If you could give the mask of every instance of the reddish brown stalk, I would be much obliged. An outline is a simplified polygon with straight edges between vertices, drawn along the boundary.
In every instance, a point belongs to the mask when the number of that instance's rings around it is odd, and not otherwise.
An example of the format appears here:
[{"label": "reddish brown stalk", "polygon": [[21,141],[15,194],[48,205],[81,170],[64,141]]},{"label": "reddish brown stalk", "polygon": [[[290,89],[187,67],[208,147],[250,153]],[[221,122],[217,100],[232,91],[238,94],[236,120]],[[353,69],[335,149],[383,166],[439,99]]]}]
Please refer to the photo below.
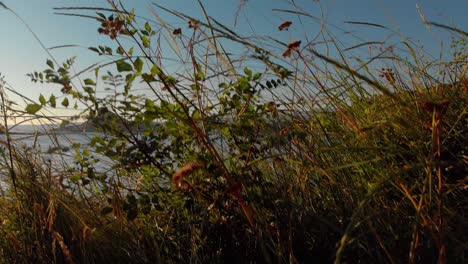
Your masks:
[{"label": "reddish brown stalk", "polygon": [[[441,127],[441,120],[443,113],[434,111],[434,115],[436,115],[434,127],[433,131],[433,135],[435,143],[434,147],[436,148],[437,167],[438,187],[437,191],[438,193],[438,199],[437,203],[438,207],[438,215],[436,221],[437,242],[439,249],[438,264],[446,264],[446,253],[445,236],[445,232],[443,212],[443,198],[444,200],[443,186],[444,184],[442,174],[442,169],[440,164],[441,154],[441,137],[440,133]],[[439,111],[443,111],[440,108]]]}]

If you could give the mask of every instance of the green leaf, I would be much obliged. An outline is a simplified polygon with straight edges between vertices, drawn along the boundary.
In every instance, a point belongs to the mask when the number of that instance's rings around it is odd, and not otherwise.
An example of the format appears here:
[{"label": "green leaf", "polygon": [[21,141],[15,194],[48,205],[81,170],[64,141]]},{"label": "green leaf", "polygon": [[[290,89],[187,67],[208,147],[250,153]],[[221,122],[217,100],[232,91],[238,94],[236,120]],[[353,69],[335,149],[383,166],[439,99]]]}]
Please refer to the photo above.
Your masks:
[{"label": "green leaf", "polygon": [[133,67],[128,63],[122,60],[120,60],[116,62],[117,68],[117,69],[119,72],[128,71],[132,71],[133,69]]},{"label": "green leaf", "polygon": [[51,106],[55,108],[56,106],[56,97],[53,95],[51,95],[49,99],[49,103]]},{"label": "green leaf", "polygon": [[103,13],[97,12],[96,14],[100,17],[105,20],[107,19],[105,15]]},{"label": "green leaf", "polygon": [[145,36],[141,36],[141,40],[144,47],[149,48],[150,46],[150,40],[149,38]]},{"label": "green leaf", "polygon": [[159,75],[161,72],[158,66],[157,65],[153,65],[151,69],[151,74],[154,76]]},{"label": "green leaf", "polygon": [[126,83],[127,85],[131,85],[137,76],[136,74],[127,74],[126,78],[124,79],[126,79]]},{"label": "green leaf", "polygon": [[192,117],[194,120],[201,119],[201,115],[200,111],[196,110],[192,115]]},{"label": "green leaf", "polygon": [[42,107],[41,105],[37,104],[28,104],[25,109],[28,114],[34,114],[39,111]]},{"label": "green leaf", "polygon": [[112,51],[113,52],[111,48],[109,47],[105,47],[105,52],[110,55],[112,55]]},{"label": "green leaf", "polygon": [[125,51],[122,47],[119,46],[116,51],[118,54],[123,55]]},{"label": "green leaf", "polygon": [[137,58],[134,63],[135,67],[135,69],[139,72],[141,72],[143,68],[143,61],[139,58]]},{"label": "green leaf", "polygon": [[145,24],[145,28],[149,33],[152,29],[149,23],[147,21]]},{"label": "green leaf", "polygon": [[89,157],[90,155],[90,153],[88,149],[86,148],[85,148],[82,153],[84,155],[82,156]]},{"label": "green leaf", "polygon": [[83,87],[84,91],[89,94],[93,94],[94,92],[93,88],[91,87]]},{"label": "green leaf", "polygon": [[52,69],[54,69],[54,65],[52,61],[51,60],[47,60],[47,62],[46,62],[48,66]]},{"label": "green leaf", "polygon": [[91,79],[87,78],[89,79],[85,79],[84,81],[85,85],[95,85],[95,82]]},{"label": "green leaf", "polygon": [[155,81],[155,79],[151,74],[143,73],[141,76],[144,81],[146,82],[150,82]]},{"label": "green leaf", "polygon": [[92,137],[90,143],[91,146],[96,146],[97,143],[101,144],[105,144],[104,138],[103,140],[101,137],[94,136],[96,137]]},{"label": "green leaf", "polygon": [[255,81],[261,78],[262,74],[260,73],[256,73],[253,77],[252,79]]},{"label": "green leaf", "polygon": [[68,107],[69,106],[69,102],[68,98],[64,98],[61,104],[65,107]]},{"label": "green leaf", "polygon": [[97,53],[100,53],[99,49],[98,49],[94,47],[89,47],[88,49]]},{"label": "green leaf", "polygon": [[244,68],[244,72],[248,77],[252,77],[252,71],[250,70],[246,67]]},{"label": "green leaf", "polygon": [[39,96],[39,100],[42,106],[46,105],[47,102],[44,96],[42,94]]},{"label": "green leaf", "polygon": [[229,127],[223,127],[220,132],[221,132],[221,135],[226,138],[229,138],[230,132],[230,131]]},{"label": "green leaf", "polygon": [[148,110],[153,110],[155,109],[155,105],[154,101],[148,98],[145,101],[145,109]]},{"label": "green leaf", "polygon": [[165,76],[163,80],[163,82],[169,86],[173,86],[173,85],[177,84],[177,79],[172,76]]},{"label": "green leaf", "polygon": [[78,182],[81,178],[82,177],[78,174],[74,175],[70,177],[69,176],[69,180],[73,182],[74,183],[78,183]]}]

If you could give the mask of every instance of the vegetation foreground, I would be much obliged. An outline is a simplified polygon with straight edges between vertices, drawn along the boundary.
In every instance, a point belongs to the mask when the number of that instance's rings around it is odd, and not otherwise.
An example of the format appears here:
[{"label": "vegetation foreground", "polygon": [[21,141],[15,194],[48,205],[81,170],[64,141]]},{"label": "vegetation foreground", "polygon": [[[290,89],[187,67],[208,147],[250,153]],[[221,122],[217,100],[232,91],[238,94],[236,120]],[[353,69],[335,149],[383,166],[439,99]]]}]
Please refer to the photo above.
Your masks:
[{"label": "vegetation foreground", "polygon": [[[287,30],[299,23],[297,18],[314,20],[312,16],[298,10],[282,10],[293,21],[279,21],[278,36],[244,37],[205,13],[205,17],[195,18],[155,5],[148,19],[110,1],[107,8],[69,8],[56,10],[62,14],[96,20],[99,33],[111,39],[115,45],[88,48],[104,59],[80,72],[73,71],[74,58],[58,63],[50,52],[46,70],[30,73],[31,81],[54,84],[63,95],[39,98],[22,109],[8,102],[6,85],[2,83],[1,114],[24,113],[41,116],[42,111],[75,103],[79,117],[89,119],[104,135],[92,138],[90,147],[74,146],[75,164],[45,161],[41,154],[12,143],[6,121],[0,161],[3,193],[0,198],[0,260],[4,263],[372,263],[464,263],[467,237],[463,210],[466,205],[466,180],[468,159],[466,155],[468,71],[467,32],[432,22],[428,26],[443,28],[452,34],[452,54],[447,54],[448,60],[426,58],[422,49],[385,26],[362,22],[349,22],[358,27],[375,28],[402,37],[394,44],[367,42],[345,48],[324,25],[311,43],[302,38],[288,38]],[[376,45],[381,48],[364,61],[353,53]],[[188,27],[176,28],[164,22],[161,13],[187,23]],[[103,156],[112,161],[103,172],[96,167]]]}]

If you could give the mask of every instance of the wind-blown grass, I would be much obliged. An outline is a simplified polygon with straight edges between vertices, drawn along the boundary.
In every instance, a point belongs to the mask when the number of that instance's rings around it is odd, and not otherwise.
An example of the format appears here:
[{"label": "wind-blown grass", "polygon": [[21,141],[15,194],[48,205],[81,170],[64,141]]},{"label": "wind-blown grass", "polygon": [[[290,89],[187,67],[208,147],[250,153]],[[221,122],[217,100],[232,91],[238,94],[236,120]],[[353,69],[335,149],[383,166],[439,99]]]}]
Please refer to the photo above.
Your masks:
[{"label": "wind-blown grass", "polygon": [[[62,14],[100,20],[99,32],[115,41],[115,47],[97,47],[89,49],[110,60],[90,66],[93,77],[86,76],[82,83],[75,80],[70,60],[62,66],[50,61],[46,70],[31,74],[32,80],[60,84],[68,100],[61,103],[66,106],[74,99],[86,109],[83,113],[104,135],[90,140],[92,150],[115,161],[109,172],[96,171],[90,150],[77,151],[76,158],[81,170],[46,170],[40,159],[13,145],[3,143],[2,175],[12,183],[0,199],[1,210],[0,250],[2,261],[60,263],[148,262],[189,263],[209,262],[374,263],[463,263],[465,242],[463,211],[466,188],[467,66],[466,37],[453,37],[454,56],[448,61],[426,61],[420,56],[423,52],[403,37],[399,45],[386,47],[385,43],[366,41],[345,48],[321,20],[320,39],[285,42],[275,38],[245,37],[217,21],[204,11],[205,17],[198,19],[155,5],[158,10],[188,22],[189,29],[170,26],[154,11],[152,20],[137,16],[110,1],[110,9],[80,7],[59,9]],[[354,55],[359,49],[369,45],[382,45],[383,50],[364,61]],[[35,112],[56,107],[55,98],[32,104]],[[175,71],[160,54],[173,54],[180,64]],[[109,96],[99,97],[100,81],[113,88]],[[347,21],[352,24],[387,29],[383,26],[368,22]],[[282,10],[286,13],[315,18],[300,11]],[[145,95],[138,94],[138,89],[145,89]]]}]

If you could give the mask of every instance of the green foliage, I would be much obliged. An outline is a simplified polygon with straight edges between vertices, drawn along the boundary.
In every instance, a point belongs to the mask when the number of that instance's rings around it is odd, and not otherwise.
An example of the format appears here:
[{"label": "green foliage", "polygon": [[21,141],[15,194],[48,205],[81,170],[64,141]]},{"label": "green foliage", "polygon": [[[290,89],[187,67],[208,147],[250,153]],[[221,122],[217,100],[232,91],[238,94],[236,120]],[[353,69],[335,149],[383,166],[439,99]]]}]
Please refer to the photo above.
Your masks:
[{"label": "green foliage", "polygon": [[69,103],[68,98],[65,98],[63,99],[61,104],[65,107],[68,107],[69,105]]},{"label": "green foliage", "polygon": [[28,104],[25,109],[28,114],[34,114],[36,113],[42,108],[41,105],[37,104]]},{"label": "green foliage", "polygon": [[53,95],[51,95],[49,99],[49,103],[51,107],[55,108],[56,106],[56,97]]},{"label": "green foliage", "polygon": [[47,102],[44,96],[41,94],[39,98],[39,100],[41,104],[41,106],[47,105],[46,104]]},{"label": "green foliage", "polygon": [[132,71],[133,69],[133,67],[128,63],[122,60],[120,60],[116,62],[117,69],[119,72]]}]

